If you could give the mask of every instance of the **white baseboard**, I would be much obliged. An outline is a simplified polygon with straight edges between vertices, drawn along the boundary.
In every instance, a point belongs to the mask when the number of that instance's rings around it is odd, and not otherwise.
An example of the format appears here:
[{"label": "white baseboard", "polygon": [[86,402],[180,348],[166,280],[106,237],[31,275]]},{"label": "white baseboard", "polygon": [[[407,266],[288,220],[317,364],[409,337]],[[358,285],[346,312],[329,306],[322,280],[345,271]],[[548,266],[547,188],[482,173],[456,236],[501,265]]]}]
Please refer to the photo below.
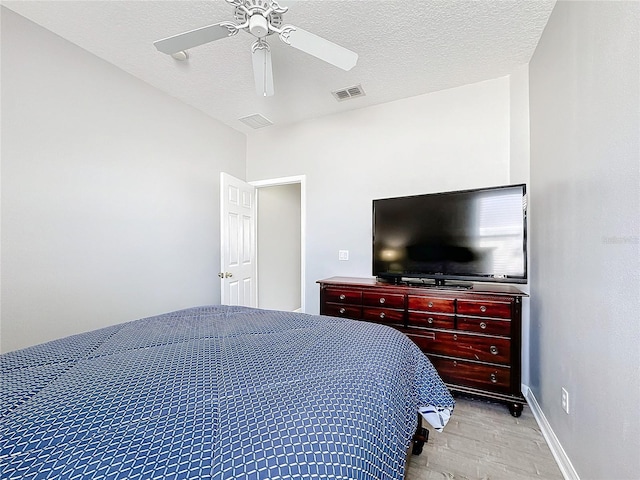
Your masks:
[{"label": "white baseboard", "polygon": [[538,403],[532,391],[528,386],[523,384],[522,391],[549,447],[565,480],[580,480],[578,475],[573,466],[569,458],[563,448],[559,440],[553,431]]}]

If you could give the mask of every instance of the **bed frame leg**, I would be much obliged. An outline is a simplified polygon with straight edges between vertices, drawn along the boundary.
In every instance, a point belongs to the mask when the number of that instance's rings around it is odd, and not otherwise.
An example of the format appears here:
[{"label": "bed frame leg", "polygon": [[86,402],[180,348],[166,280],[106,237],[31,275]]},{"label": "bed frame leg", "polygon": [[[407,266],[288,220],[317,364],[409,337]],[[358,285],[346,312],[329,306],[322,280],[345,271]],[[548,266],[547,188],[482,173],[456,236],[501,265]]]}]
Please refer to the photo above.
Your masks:
[{"label": "bed frame leg", "polygon": [[416,432],[413,437],[413,442],[412,455],[420,455],[422,452],[424,444],[428,441],[429,431],[422,426],[422,416],[418,413],[418,424]]}]

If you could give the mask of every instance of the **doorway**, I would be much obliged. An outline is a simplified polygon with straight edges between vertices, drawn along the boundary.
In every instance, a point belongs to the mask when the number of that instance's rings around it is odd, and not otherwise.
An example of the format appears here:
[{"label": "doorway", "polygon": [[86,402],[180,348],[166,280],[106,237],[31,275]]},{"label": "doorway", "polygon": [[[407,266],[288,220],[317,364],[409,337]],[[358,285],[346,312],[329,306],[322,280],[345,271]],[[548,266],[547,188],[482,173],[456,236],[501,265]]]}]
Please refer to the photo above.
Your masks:
[{"label": "doorway", "polygon": [[305,186],[305,176],[295,176],[252,182],[248,182],[256,187],[257,209],[257,271],[258,308],[290,311],[305,311],[305,215],[306,209]]}]

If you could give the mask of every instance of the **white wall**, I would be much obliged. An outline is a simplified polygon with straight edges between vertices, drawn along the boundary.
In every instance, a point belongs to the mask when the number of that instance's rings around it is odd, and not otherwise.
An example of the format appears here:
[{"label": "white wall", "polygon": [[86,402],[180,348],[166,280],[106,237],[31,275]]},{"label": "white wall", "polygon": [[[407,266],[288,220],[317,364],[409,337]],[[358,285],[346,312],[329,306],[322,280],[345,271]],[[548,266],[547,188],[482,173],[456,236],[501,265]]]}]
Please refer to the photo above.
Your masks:
[{"label": "white wall", "polygon": [[242,179],[245,172],[245,136],[213,120],[2,7],[2,299],[2,351],[7,351],[103,326],[189,306],[219,302],[219,283],[215,274],[219,271],[218,180],[221,169]]},{"label": "white wall", "polygon": [[[510,83],[510,184],[517,184],[523,183],[527,185],[527,192],[530,193],[530,147],[529,118],[530,114],[529,107],[529,72],[528,65],[523,65],[513,71],[509,77]],[[529,386],[529,360],[530,354],[529,350],[530,334],[530,298],[524,298],[522,305],[522,346],[521,350],[522,366],[522,384]],[[533,260],[531,256],[530,235],[527,239],[528,263],[529,270]],[[530,293],[530,284],[517,285],[523,292]],[[530,215],[527,219],[528,232],[530,230]]]},{"label": "white wall", "polygon": [[293,311],[301,308],[301,187],[300,183],[295,183],[266,187],[257,188],[258,201],[257,205],[258,231],[258,305],[261,308]]},{"label": "white wall", "polygon": [[[509,79],[505,77],[493,80],[321,118],[288,126],[264,128],[249,135],[247,145],[247,180],[258,180],[303,174],[307,176],[306,310],[310,313],[319,312],[319,290],[316,281],[333,275],[354,276],[371,276],[371,218],[372,200],[376,198],[452,190],[509,183]],[[340,249],[350,251],[350,261],[337,261]]]},{"label": "white wall", "polygon": [[524,183],[528,184],[530,177],[529,169],[530,167],[530,136],[529,131],[530,127],[529,122],[530,113],[529,108],[529,69],[528,65],[523,65],[513,71],[509,77],[510,83],[510,160],[509,164],[510,172],[510,182],[514,184]]},{"label": "white wall", "polygon": [[[640,471],[640,70],[640,2],[559,1],[556,6],[530,64],[531,154],[531,193],[530,200],[532,260],[531,285],[531,384],[533,391],[545,415],[581,479],[637,479]],[[570,415],[561,410],[561,387],[570,393]]]}]

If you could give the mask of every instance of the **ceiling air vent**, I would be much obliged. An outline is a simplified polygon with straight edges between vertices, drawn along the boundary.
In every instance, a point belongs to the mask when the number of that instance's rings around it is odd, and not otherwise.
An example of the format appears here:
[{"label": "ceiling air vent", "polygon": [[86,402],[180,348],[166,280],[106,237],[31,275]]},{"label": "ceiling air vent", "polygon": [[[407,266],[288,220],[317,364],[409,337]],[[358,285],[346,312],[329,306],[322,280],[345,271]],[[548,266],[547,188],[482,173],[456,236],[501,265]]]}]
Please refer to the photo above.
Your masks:
[{"label": "ceiling air vent", "polygon": [[257,129],[271,125],[274,123],[263,116],[259,114],[253,114],[240,118],[239,120],[247,125],[252,128]]},{"label": "ceiling air vent", "polygon": [[347,87],[343,89],[332,92],[332,94],[338,101],[342,101],[362,96],[366,94],[359,83],[358,85]]}]

